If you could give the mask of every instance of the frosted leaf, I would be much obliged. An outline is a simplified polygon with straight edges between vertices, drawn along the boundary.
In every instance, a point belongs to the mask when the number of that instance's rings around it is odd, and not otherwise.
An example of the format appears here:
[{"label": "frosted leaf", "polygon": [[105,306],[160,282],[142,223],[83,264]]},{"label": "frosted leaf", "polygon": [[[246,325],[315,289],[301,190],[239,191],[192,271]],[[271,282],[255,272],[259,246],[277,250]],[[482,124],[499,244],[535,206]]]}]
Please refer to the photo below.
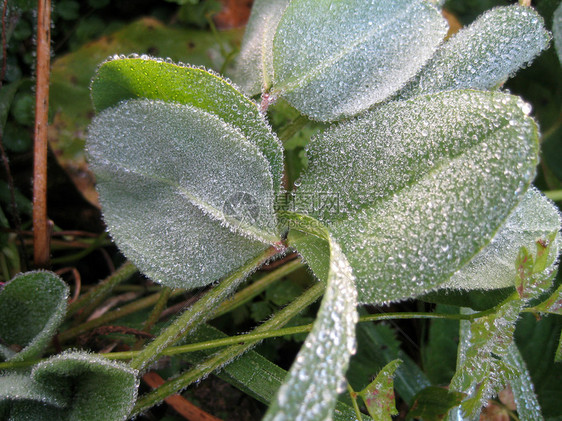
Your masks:
[{"label": "frosted leaf", "polygon": [[214,115],[237,128],[243,133],[247,141],[254,144],[268,160],[273,180],[273,187],[275,192],[279,191],[283,174],[283,153],[281,144],[259,111],[257,104],[242,94],[230,81],[204,69],[175,64],[161,60],[145,57],[141,58],[118,58],[107,61],[101,65],[92,81],[92,99],[97,112],[116,105],[124,100],[141,98],[179,103],[193,106]]},{"label": "frosted leaf", "polygon": [[554,12],[553,17],[553,21],[552,28],[554,40],[555,47],[560,61],[562,64],[562,2]]},{"label": "frosted leaf", "polygon": [[417,76],[406,85],[396,96],[402,100],[418,95],[448,90],[471,88],[485,90],[491,89],[504,81],[511,76],[519,69],[527,64],[543,50],[548,47],[550,37],[542,18],[536,11],[528,7],[515,5],[507,7],[498,7],[485,13],[469,26],[461,30],[441,46]]},{"label": "frosted leaf", "polygon": [[281,95],[302,113],[317,120],[328,121],[356,114],[392,95],[414,76],[431,56],[447,32],[447,24],[435,7],[423,0],[376,0],[368,2],[361,0],[348,0],[335,2],[311,0],[293,0],[285,11],[278,26],[273,43],[274,84],[270,93],[274,96]]},{"label": "frosted leaf", "polygon": [[102,112],[93,120],[88,137],[88,151],[91,165],[96,175],[105,220],[109,231],[122,251],[142,271],[152,279],[172,287],[193,287],[205,285],[227,274],[258,254],[279,239],[273,207],[272,181],[268,163],[258,148],[247,140],[241,131],[213,115],[192,106],[147,100],[132,100]]},{"label": "frosted leaf", "polygon": [[235,80],[245,93],[252,96],[267,90],[270,86],[273,79],[272,46],[275,32],[282,14],[291,0],[256,0],[253,5],[251,14],[245,30],[240,52],[237,58]]},{"label": "frosted leaf", "polygon": [[66,397],[56,389],[51,390],[43,385],[35,381],[27,374],[3,373],[0,377],[0,404],[8,404],[19,401],[29,402],[34,401],[43,404],[61,408],[67,405]]},{"label": "frosted leaf", "polygon": [[66,313],[67,301],[69,290],[68,286],[55,273],[44,271],[33,271],[18,275],[5,285],[0,294],[0,337],[2,341],[0,345],[0,359],[18,361],[38,357],[55,334]]},{"label": "frosted leaf", "polygon": [[394,385],[394,378],[396,371],[402,362],[400,359],[395,359],[384,366],[377,375],[374,381],[369,384],[365,389],[357,393],[364,401],[370,415],[377,421],[392,421],[392,415],[398,415],[395,402]]},{"label": "frosted leaf", "polygon": [[562,285],[560,285],[546,300],[535,306],[531,309],[536,312],[545,313],[557,314],[562,315]]},{"label": "frosted leaf", "polygon": [[[341,385],[345,383],[345,373],[351,356],[355,351],[355,325],[358,318],[356,310],[356,292],[353,282],[354,278],[346,258],[339,246],[325,229],[311,218],[295,216],[301,224],[299,228],[311,237],[321,236],[330,246],[330,257],[329,266],[323,271],[328,277],[320,280],[327,283],[325,293],[313,327],[296,358],[287,377],[281,386],[263,421],[307,421],[331,420],[338,394],[342,392]],[[301,243],[307,240],[300,238]]]},{"label": "frosted leaf", "polygon": [[45,387],[66,392],[68,403],[65,408],[60,410],[59,420],[78,421],[117,421],[126,420],[137,398],[138,381],[137,377],[138,372],[121,363],[110,361],[104,358],[77,352],[67,352],[51,358],[34,366],[31,375],[34,381]]},{"label": "frosted leaf", "polygon": [[508,363],[516,368],[520,375],[509,382],[511,387],[517,408],[517,414],[520,421],[542,421],[544,419],[541,413],[541,409],[534,391],[533,383],[530,374],[522,357],[515,343],[511,343],[504,358]]},{"label": "frosted leaf", "polygon": [[329,129],[311,141],[308,151],[309,165],[296,196],[296,211],[316,215],[327,225],[346,255],[356,276],[360,302],[381,302],[411,297],[434,288],[450,278],[455,271],[486,246],[520,200],[534,176],[534,169],[538,159],[538,138],[536,124],[524,113],[525,105],[518,98],[504,94],[472,91],[453,91],[415,98],[409,101],[388,103],[357,118]]},{"label": "frosted leaf", "polygon": [[562,224],[561,217],[556,206],[539,191],[532,186],[523,197],[522,201],[512,212],[489,244],[468,263],[454,274],[450,280],[440,286],[445,288],[468,289],[492,289],[512,286],[517,276],[515,262],[521,246],[525,246],[530,250],[534,250],[536,240],[545,239],[552,231],[557,233],[553,244],[550,248],[549,257],[550,265],[544,272],[544,276],[549,277],[556,269],[558,265],[557,257],[562,246],[562,237],[559,232]]},{"label": "frosted leaf", "polygon": [[[462,412],[472,419],[477,417],[482,407],[493,395],[506,386],[508,381],[512,381],[520,376],[519,366],[512,363],[507,356],[510,347],[513,342],[513,333],[515,329],[515,323],[523,306],[523,302],[519,300],[511,300],[503,304],[496,312],[472,321],[461,321],[457,367],[455,374],[451,380],[450,389],[459,392],[468,393],[469,397],[461,404]],[[471,310],[464,310],[466,314]]]}]

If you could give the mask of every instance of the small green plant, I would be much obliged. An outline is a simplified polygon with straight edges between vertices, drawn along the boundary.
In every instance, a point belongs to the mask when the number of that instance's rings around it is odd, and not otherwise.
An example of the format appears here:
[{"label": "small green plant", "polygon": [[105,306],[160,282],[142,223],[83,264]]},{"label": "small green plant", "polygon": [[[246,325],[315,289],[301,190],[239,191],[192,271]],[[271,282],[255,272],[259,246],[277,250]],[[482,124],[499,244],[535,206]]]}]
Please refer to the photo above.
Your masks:
[{"label": "small green plant", "polygon": [[[562,314],[561,288],[553,287],[562,242],[560,214],[554,204],[531,185],[539,158],[539,131],[527,102],[501,90],[502,83],[549,46],[551,38],[540,15],[531,8],[517,5],[494,8],[446,41],[447,25],[435,1],[419,0],[370,1],[256,0],[231,82],[213,71],[145,56],[115,56],[101,64],[92,82],[92,98],[97,114],[90,125],[87,146],[108,230],[123,254],[146,276],[168,288],[192,289],[218,283],[139,351],[105,356],[130,363],[109,363],[100,356],[73,351],[35,363],[64,317],[67,291],[46,271],[19,276],[6,285],[0,297],[0,338],[14,338],[0,345],[6,371],[0,379],[0,415],[7,419],[58,419],[119,420],[138,414],[220,367],[245,390],[269,404],[265,421],[371,419],[360,412],[358,396],[374,420],[390,420],[395,413],[393,376],[405,365],[412,374],[412,360],[393,358],[364,390],[356,393],[346,379],[350,358],[356,351],[356,322],[376,319],[356,310],[363,304],[379,305],[415,298],[441,303],[461,302],[461,309],[451,314],[387,314],[377,319],[438,317],[461,320],[457,365],[447,390],[430,385],[399,395],[410,404],[410,416],[426,419],[477,419],[488,400],[509,384],[521,420],[543,420],[525,363],[512,337],[521,312]],[[203,322],[217,314],[239,285],[260,266],[296,250],[319,282],[260,325],[249,337],[194,363],[194,367],[152,392],[137,398],[138,377],[162,356],[186,352],[179,343],[194,330],[206,342],[221,336]],[[229,364],[261,339],[279,334],[310,332],[282,384],[273,382],[270,390],[243,379],[242,359]],[[12,298],[39,276],[45,277],[44,292],[32,300],[61,303],[44,307],[26,336],[13,326],[18,309]],[[317,134],[307,142],[306,163],[284,160],[284,143],[312,131]],[[280,329],[323,294],[314,324],[301,328]],[[493,306],[476,313],[468,300],[475,290],[501,296]],[[252,353],[245,356],[262,369],[254,374],[285,372]],[[292,119],[275,133],[270,124],[279,115],[292,115]],[[307,166],[293,186],[286,183],[297,165]],[[87,391],[110,403],[92,406]],[[338,395],[348,389],[352,401],[338,402]]]}]

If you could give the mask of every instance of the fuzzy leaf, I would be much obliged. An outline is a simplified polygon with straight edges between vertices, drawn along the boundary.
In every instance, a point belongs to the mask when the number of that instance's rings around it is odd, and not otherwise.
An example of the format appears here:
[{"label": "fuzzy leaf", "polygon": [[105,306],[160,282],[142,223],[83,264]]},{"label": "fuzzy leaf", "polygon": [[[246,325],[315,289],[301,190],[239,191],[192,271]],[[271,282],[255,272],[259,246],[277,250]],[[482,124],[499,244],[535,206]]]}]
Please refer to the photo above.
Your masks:
[{"label": "fuzzy leaf", "polygon": [[113,106],[126,99],[143,98],[190,105],[217,117],[241,131],[246,140],[256,146],[268,161],[273,179],[274,192],[279,192],[283,171],[283,154],[281,145],[260,113],[256,104],[244,95],[229,81],[201,68],[185,66],[147,57],[137,58],[117,58],[102,63],[92,82],[92,97],[95,108],[98,112]]},{"label": "fuzzy leaf", "polygon": [[556,9],[553,15],[553,21],[552,28],[554,40],[555,47],[560,61],[562,64],[562,2]]},{"label": "fuzzy leaf", "polygon": [[448,90],[471,88],[485,90],[491,89],[504,81],[527,64],[543,50],[548,47],[550,36],[544,25],[542,17],[530,7],[514,5],[507,7],[498,7],[485,13],[469,26],[461,30],[441,46],[417,76],[408,83],[399,93],[397,97],[404,99],[419,95]]},{"label": "fuzzy leaf", "polygon": [[561,332],[558,344],[555,355],[555,362],[562,362],[562,332]]},{"label": "fuzzy leaf", "polygon": [[0,295],[0,355],[5,360],[21,361],[39,356],[56,332],[65,315],[69,290],[68,286],[57,276],[53,273],[45,271],[34,271],[18,275],[5,285]]},{"label": "fuzzy leaf", "polygon": [[326,0],[293,0],[286,9],[277,28],[273,43],[274,84],[270,94],[274,96],[282,96],[301,112],[317,120],[328,121],[356,114],[385,99],[394,93],[416,74],[431,56],[447,32],[446,22],[431,4],[422,0],[379,0],[368,2],[361,0],[348,0],[335,2]]},{"label": "fuzzy leaf", "polygon": [[393,379],[396,371],[402,362],[399,358],[385,365],[377,375],[374,381],[369,384],[365,389],[357,393],[364,401],[369,413],[375,420],[386,421],[392,421],[392,415],[397,415],[398,411],[396,410]]},{"label": "fuzzy leaf", "polygon": [[152,279],[168,286],[192,288],[210,283],[237,268],[279,239],[273,207],[273,185],[268,163],[258,148],[246,139],[238,129],[215,116],[192,106],[149,100],[130,100],[99,114],[92,122],[88,139],[88,150],[91,164],[96,176],[105,219],[109,230],[120,249],[142,271]]},{"label": "fuzzy leaf", "polygon": [[468,263],[453,275],[450,280],[440,286],[446,288],[466,288],[466,285],[470,285],[471,289],[494,289],[512,286],[518,275],[515,263],[520,247],[524,246],[534,251],[536,240],[545,239],[553,232],[557,234],[548,254],[549,266],[540,271],[545,278],[549,278],[558,266],[557,257],[562,246],[562,237],[559,232],[562,222],[560,214],[556,206],[539,191],[532,186],[523,197],[522,201],[512,212],[487,247],[485,248]]},{"label": "fuzzy leaf", "polygon": [[357,321],[356,296],[351,269],[339,246],[332,238],[325,228],[312,218],[294,214],[289,217],[299,224],[299,230],[328,241],[330,248],[328,268],[323,271],[328,276],[321,280],[327,283],[325,294],[312,329],[304,343],[291,368],[287,377],[281,386],[264,419],[265,421],[322,420],[331,419],[337,400],[337,395],[345,389],[345,373],[351,356],[355,351],[355,325]]},{"label": "fuzzy leaf", "polygon": [[[533,177],[538,157],[538,139],[536,123],[525,115],[530,108],[518,98],[503,94],[472,91],[452,91],[426,96],[421,96],[405,102],[393,102],[364,114],[360,117],[327,130],[311,142],[308,150],[309,168],[303,177],[296,198],[296,211],[312,213],[327,225],[346,255],[356,276],[360,302],[380,302],[407,298],[434,288],[450,278],[454,272],[486,246],[520,200]],[[330,206],[323,206],[328,197]]]},{"label": "fuzzy leaf", "polygon": [[515,343],[511,343],[505,356],[506,362],[516,368],[520,375],[509,382],[512,390],[517,408],[518,417],[520,421],[540,421],[544,420],[534,389],[532,379],[524,361]]},{"label": "fuzzy leaf", "polygon": [[477,416],[485,402],[510,381],[520,376],[519,366],[512,364],[506,356],[513,341],[513,336],[516,321],[524,303],[519,300],[510,300],[505,303],[494,313],[479,318],[471,322],[461,320],[459,349],[458,353],[457,370],[450,384],[451,390],[469,394],[468,399],[464,400],[461,406],[464,413],[471,417]]},{"label": "fuzzy leaf", "polygon": [[253,96],[267,90],[270,86],[273,78],[272,48],[274,35],[282,15],[290,0],[256,0],[253,5],[251,14],[247,24],[240,52],[237,58],[236,73],[235,80],[246,94]]},{"label": "fuzzy leaf", "polygon": [[68,352],[51,358],[35,366],[32,371],[31,375],[34,381],[49,389],[63,391],[66,395],[68,403],[67,407],[60,410],[59,420],[80,421],[110,421],[125,420],[130,412],[136,400],[138,387],[137,372],[123,364],[109,361],[103,358],[76,352]]},{"label": "fuzzy leaf", "polygon": [[83,353],[68,352],[53,357],[34,366],[30,374],[8,374],[0,377],[0,415],[12,421],[42,420],[47,421],[125,421],[136,400],[138,387],[137,372],[125,365]]}]

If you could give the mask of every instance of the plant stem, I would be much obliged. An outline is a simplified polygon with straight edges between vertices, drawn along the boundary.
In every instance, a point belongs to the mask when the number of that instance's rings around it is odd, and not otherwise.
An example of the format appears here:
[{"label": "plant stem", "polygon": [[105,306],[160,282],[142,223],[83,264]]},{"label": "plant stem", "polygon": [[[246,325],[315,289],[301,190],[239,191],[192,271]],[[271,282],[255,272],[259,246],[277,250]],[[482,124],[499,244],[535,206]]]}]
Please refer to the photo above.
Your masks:
[{"label": "plant stem", "polygon": [[159,357],[163,349],[175,343],[182,338],[194,328],[212,315],[214,310],[219,303],[223,302],[244,279],[253,271],[279,252],[276,248],[270,247],[263,253],[245,264],[219,283],[218,285],[209,291],[182,314],[157,337],[142,350],[138,355],[134,357],[130,363],[131,367],[138,370],[142,370],[149,364]]},{"label": "plant stem", "polygon": [[217,308],[212,317],[215,318],[225,314],[242,305],[250,300],[262,292],[275,282],[286,276],[302,266],[302,262],[298,259],[289,262],[281,266],[277,269],[265,275],[247,287],[235,294],[232,298],[225,301]]},{"label": "plant stem", "polygon": [[[264,339],[273,338],[309,332],[314,324],[308,324],[284,328],[273,328],[269,325],[268,329],[256,329],[251,333],[197,343],[165,348],[161,352],[161,356],[174,356],[186,353],[239,344],[251,344]],[[155,304],[158,300],[161,294],[155,294],[124,307],[120,310],[109,313],[75,328],[65,331],[59,335],[59,341],[65,341],[81,333],[99,326],[105,323],[124,316]],[[495,307],[484,311],[469,314],[423,313],[389,313],[363,316],[359,318],[358,322],[371,322],[384,320],[407,319],[433,319],[472,320],[494,313],[496,309]],[[141,351],[127,351],[97,354],[107,359],[118,360],[126,360],[134,358],[139,355]],[[0,362],[0,370],[30,366],[41,360],[21,362]],[[111,314],[112,316],[100,323],[93,323]],[[183,291],[175,290],[170,296],[179,295]],[[118,313],[115,317],[112,313]],[[266,322],[263,326],[270,322]]]},{"label": "plant stem", "polygon": [[[147,409],[160,402],[169,395],[176,393],[192,383],[231,361],[243,353],[256,344],[260,340],[250,340],[243,343],[224,349],[190,370],[164,384],[164,385],[140,398],[133,409],[132,415],[135,415]],[[254,329],[254,334],[262,334],[277,329],[288,322],[305,308],[314,302],[321,296],[326,286],[322,283],[317,283],[303,294],[266,322]]]},{"label": "plant stem", "polygon": [[[150,333],[151,329],[157,322],[164,309],[173,290],[168,287],[164,287],[160,293],[160,296],[158,300],[143,327],[143,331]],[[133,349],[137,350],[140,349],[145,342],[145,338],[140,338],[134,345]]]},{"label": "plant stem", "polygon": [[283,127],[279,132],[278,136],[282,143],[284,143],[291,139],[296,133],[306,126],[310,120],[306,116],[301,115]]},{"label": "plant stem", "polygon": [[68,317],[76,313],[77,311],[93,302],[98,302],[101,296],[102,301],[110,291],[111,292],[114,287],[128,279],[137,271],[136,267],[130,262],[125,262],[123,265],[92,289],[82,296],[76,301],[69,305],[67,312],[67,317]]},{"label": "plant stem", "polygon": [[[156,293],[121,307],[120,309],[106,313],[99,317],[69,329],[59,334],[58,339],[61,344],[66,342],[75,337],[85,332],[125,316],[154,305],[158,300],[160,296],[160,293]],[[182,294],[186,291],[179,289],[174,291],[171,295],[174,296]]]},{"label": "plant stem", "polygon": [[36,267],[48,267],[50,253],[49,246],[49,227],[47,217],[47,135],[50,61],[51,19],[50,21],[51,5],[51,0],[38,0],[37,19],[37,60],[36,89],[34,143],[33,188],[33,222],[34,244],[34,263]]},{"label": "plant stem", "polygon": [[357,394],[353,389],[349,383],[348,381],[347,383],[347,387],[350,397],[351,397],[352,405],[355,411],[357,419],[360,421],[362,421],[362,415],[357,403]]},{"label": "plant stem", "polygon": [[562,201],[562,190],[555,190],[551,191],[547,191],[543,193],[551,200],[556,202],[561,201]]}]

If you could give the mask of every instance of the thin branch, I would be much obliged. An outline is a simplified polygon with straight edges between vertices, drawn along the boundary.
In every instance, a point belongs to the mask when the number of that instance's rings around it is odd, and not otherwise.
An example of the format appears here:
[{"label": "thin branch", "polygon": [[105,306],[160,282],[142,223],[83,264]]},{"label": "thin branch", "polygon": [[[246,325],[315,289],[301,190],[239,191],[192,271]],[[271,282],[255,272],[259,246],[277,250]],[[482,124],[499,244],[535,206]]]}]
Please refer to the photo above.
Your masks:
[{"label": "thin branch", "polygon": [[48,102],[49,93],[50,51],[51,35],[50,31],[51,23],[50,15],[51,11],[51,0],[38,0],[37,35],[37,69],[36,92],[36,102],[34,140],[33,197],[33,220],[34,242],[34,263],[36,267],[48,267],[50,251],[49,246],[49,226],[47,218],[47,148]]}]

